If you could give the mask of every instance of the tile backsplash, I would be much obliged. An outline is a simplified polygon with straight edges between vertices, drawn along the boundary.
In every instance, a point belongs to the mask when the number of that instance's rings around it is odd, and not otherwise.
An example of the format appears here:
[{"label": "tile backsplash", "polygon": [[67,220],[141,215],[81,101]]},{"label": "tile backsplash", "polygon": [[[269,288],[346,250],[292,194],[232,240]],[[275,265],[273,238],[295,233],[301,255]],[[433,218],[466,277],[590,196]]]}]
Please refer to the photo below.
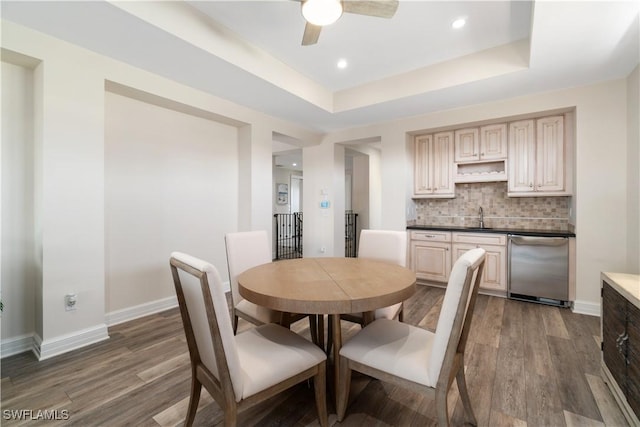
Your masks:
[{"label": "tile backsplash", "polygon": [[496,182],[493,183],[456,184],[456,197],[452,199],[416,199],[416,217],[415,224],[422,225],[463,226],[477,226],[479,221],[479,207],[483,208],[485,226],[493,228],[550,230],[569,231],[571,227],[569,223],[570,197],[507,197],[507,182]]}]

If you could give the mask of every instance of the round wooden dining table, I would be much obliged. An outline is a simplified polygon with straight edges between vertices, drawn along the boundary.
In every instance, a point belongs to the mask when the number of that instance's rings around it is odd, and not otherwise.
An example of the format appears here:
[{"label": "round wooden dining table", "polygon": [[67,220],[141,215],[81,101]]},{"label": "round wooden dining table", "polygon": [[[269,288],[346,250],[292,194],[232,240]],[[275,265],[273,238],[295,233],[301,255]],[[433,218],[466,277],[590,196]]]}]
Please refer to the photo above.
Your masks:
[{"label": "round wooden dining table", "polygon": [[365,324],[367,319],[372,320],[375,309],[392,305],[404,301],[414,293],[416,288],[416,276],[412,270],[394,264],[362,258],[304,258],[276,261],[260,265],[247,270],[238,276],[239,291],[242,296],[253,303],[275,310],[292,313],[317,314],[327,314],[332,325],[334,365],[334,384],[338,384],[339,362],[339,355],[341,344],[340,314],[353,313],[365,313]]}]

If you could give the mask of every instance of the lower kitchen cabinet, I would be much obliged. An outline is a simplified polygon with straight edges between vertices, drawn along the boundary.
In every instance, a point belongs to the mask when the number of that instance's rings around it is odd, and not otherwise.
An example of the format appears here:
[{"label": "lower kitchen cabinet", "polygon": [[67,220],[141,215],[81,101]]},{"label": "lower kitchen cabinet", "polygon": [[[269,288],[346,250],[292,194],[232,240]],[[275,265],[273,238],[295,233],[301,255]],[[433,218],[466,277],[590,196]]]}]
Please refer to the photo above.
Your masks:
[{"label": "lower kitchen cabinet", "polygon": [[[632,295],[638,295],[639,280],[637,275],[609,273],[602,273],[602,314],[601,318],[602,334],[602,359],[603,373],[606,381],[627,419],[631,425],[639,425],[640,404],[640,302]],[[628,291],[627,284],[636,289]]]},{"label": "lower kitchen cabinet", "polygon": [[506,269],[507,260],[506,235],[501,234],[473,233],[466,232],[462,233],[452,233],[452,263],[468,250],[476,248],[483,248],[486,252],[484,269],[480,284],[480,290],[495,291],[501,294],[506,294],[507,288],[507,267]]},{"label": "lower kitchen cabinet", "polygon": [[427,231],[412,231],[410,234],[410,259],[411,267],[416,274],[416,278],[430,281],[447,283],[451,267],[451,232]]},{"label": "lower kitchen cabinet", "polygon": [[485,263],[480,285],[480,289],[503,292],[507,292],[506,273],[506,247],[477,244],[461,244],[454,243],[452,246],[453,264],[461,256],[470,249],[479,248],[485,249]]}]

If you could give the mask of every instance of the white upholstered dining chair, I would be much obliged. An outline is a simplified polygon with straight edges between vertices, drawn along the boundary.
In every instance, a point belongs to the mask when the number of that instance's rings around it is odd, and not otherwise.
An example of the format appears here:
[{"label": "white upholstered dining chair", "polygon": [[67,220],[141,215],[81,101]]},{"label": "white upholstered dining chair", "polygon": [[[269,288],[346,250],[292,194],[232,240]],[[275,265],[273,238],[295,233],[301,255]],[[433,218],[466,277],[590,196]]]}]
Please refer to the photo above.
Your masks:
[{"label": "white upholstered dining chair", "polygon": [[[400,266],[405,267],[407,262],[407,231],[370,230],[362,230],[360,236],[358,254],[358,258],[363,258],[389,262]],[[374,317],[376,319],[382,318],[403,320],[403,303],[401,302],[390,306],[376,309]]]},{"label": "white upholstered dining chair", "polygon": [[203,385],[224,411],[224,425],[236,426],[238,412],[265,400],[305,380],[313,378],[316,403],[320,424],[325,427],[328,423],[326,405],[326,356],[320,348],[293,332],[279,325],[271,323],[256,327],[237,335],[233,333],[227,302],[218,271],[213,265],[183,253],[173,252],[170,259],[170,264],[189,350],[191,363],[192,379],[190,397],[185,426],[193,425]]},{"label": "white upholstered dining chair", "polygon": [[453,380],[457,381],[458,388],[468,422],[476,426],[476,421],[467,389],[464,371],[464,353],[479,285],[484,265],[485,249],[477,248],[468,251],[456,261],[450,275],[435,333],[408,324],[387,319],[377,319],[360,331],[343,346],[340,352],[340,367],[337,404],[338,421],[342,421],[346,413],[352,369],[383,381],[425,394],[435,400],[439,426],[449,426],[447,395]]},{"label": "white upholstered dining chair", "polygon": [[317,339],[317,331],[316,316],[303,314],[285,313],[257,305],[243,298],[239,293],[238,276],[248,269],[265,263],[272,262],[272,254],[271,245],[265,230],[227,233],[225,237],[227,260],[233,307],[232,312],[234,334],[237,330],[238,318],[242,318],[256,325],[260,325],[268,323],[278,323],[288,328],[291,323],[307,317],[309,318],[311,335],[314,341]]}]

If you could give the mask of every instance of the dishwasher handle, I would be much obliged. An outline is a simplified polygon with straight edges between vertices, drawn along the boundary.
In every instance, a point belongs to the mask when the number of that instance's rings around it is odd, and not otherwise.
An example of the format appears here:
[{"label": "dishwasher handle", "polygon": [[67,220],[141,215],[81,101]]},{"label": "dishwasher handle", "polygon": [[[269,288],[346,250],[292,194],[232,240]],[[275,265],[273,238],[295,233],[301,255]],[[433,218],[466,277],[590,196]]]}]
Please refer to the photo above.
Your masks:
[{"label": "dishwasher handle", "polygon": [[538,246],[562,246],[566,244],[569,238],[565,237],[546,237],[524,236],[509,235],[509,241],[513,244],[517,245]]}]

